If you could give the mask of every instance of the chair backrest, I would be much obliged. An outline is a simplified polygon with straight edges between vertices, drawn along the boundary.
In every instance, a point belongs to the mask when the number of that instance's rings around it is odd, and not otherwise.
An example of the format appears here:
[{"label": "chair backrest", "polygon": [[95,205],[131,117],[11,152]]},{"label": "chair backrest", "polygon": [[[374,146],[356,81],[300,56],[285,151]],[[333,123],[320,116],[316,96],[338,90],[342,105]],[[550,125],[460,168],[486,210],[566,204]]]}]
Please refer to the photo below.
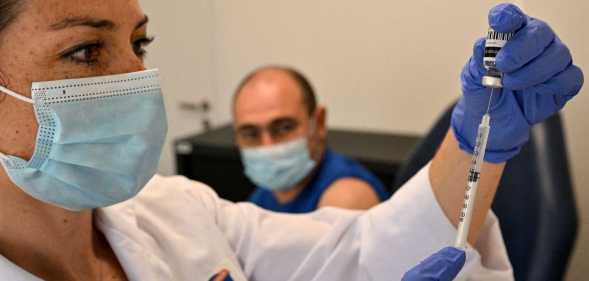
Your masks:
[{"label": "chair backrest", "polygon": [[[556,115],[533,127],[529,141],[519,155],[509,161],[503,175],[492,207],[499,220],[509,256],[514,269],[515,280],[553,281],[563,279],[577,234],[578,219],[561,119],[559,115]],[[432,158],[443,139],[449,127],[452,105],[442,116],[414,151],[409,159],[400,169],[394,184],[395,190],[419,171]],[[457,186],[463,186],[463,182],[457,182]]]}]

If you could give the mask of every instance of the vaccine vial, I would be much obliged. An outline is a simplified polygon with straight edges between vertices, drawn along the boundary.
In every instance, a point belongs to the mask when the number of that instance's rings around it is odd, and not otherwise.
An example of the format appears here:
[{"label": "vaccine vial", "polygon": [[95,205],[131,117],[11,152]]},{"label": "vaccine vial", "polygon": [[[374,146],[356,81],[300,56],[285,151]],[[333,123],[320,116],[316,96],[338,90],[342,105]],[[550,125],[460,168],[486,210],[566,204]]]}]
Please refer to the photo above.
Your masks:
[{"label": "vaccine vial", "polygon": [[502,88],[502,74],[496,67],[496,56],[503,47],[512,37],[514,33],[505,33],[494,31],[493,29],[489,29],[485,44],[484,65],[486,72],[482,79],[483,86],[491,88]]}]

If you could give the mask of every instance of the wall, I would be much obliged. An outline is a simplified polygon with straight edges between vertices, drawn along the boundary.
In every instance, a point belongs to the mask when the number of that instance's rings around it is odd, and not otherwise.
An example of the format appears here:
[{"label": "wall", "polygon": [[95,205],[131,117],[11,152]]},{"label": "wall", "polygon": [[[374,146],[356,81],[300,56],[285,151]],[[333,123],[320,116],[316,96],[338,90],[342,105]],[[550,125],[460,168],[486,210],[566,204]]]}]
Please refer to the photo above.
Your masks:
[{"label": "wall", "polygon": [[168,175],[175,173],[175,168],[172,141],[181,136],[192,134],[202,129],[200,120],[202,116],[193,112],[179,109],[179,104],[183,102],[196,103],[204,99],[210,100],[216,93],[213,72],[214,67],[213,42],[213,18],[212,1],[204,0],[176,1],[148,0],[139,0],[144,10],[150,17],[148,34],[155,34],[156,40],[148,50],[146,64],[160,69],[168,116],[169,132],[159,169],[160,173]]},{"label": "wall", "polygon": [[282,63],[296,66],[309,76],[317,89],[321,102],[329,106],[329,121],[332,126],[383,131],[423,133],[444,107],[459,95],[459,72],[469,56],[475,39],[486,33],[487,10],[497,1],[452,1],[452,5],[445,1],[389,1],[385,0],[362,2],[349,0],[253,1],[225,0],[215,2],[215,51],[217,64],[218,92],[217,102],[219,122],[230,121],[230,102],[232,91],[244,74],[259,65],[269,63]]}]

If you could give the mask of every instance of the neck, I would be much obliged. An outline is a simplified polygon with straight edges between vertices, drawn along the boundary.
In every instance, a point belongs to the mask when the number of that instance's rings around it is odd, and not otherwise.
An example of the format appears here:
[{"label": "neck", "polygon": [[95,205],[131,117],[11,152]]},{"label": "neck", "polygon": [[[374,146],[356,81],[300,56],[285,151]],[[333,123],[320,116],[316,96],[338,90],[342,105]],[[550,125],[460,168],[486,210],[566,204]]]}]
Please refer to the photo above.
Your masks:
[{"label": "neck", "polygon": [[35,275],[49,279],[68,280],[74,280],[82,273],[88,277],[97,276],[93,261],[97,256],[97,246],[106,242],[93,226],[92,211],[72,212],[46,204],[27,195],[9,181],[2,169],[0,169],[0,254],[18,266]]},{"label": "neck", "polygon": [[298,195],[302,192],[310,180],[310,176],[308,176],[304,181],[289,189],[285,191],[277,191],[273,193],[279,203],[284,204],[291,202],[296,199]]}]

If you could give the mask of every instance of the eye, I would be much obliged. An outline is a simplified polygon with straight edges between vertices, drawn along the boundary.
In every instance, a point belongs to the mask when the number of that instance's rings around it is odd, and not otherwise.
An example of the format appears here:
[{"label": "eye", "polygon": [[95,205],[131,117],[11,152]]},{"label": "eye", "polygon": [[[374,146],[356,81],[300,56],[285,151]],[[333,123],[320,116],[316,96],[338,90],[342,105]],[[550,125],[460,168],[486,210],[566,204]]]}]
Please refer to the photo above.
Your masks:
[{"label": "eye", "polygon": [[239,133],[240,137],[246,140],[254,140],[258,139],[260,134],[258,130],[257,130],[251,129],[253,130],[241,130]]},{"label": "eye", "polygon": [[96,42],[91,42],[82,44],[69,49],[64,52],[61,56],[64,60],[65,59],[69,60],[75,63],[82,63],[90,65],[95,64],[100,56],[100,53],[103,48],[103,43],[99,41]]},{"label": "eye", "polygon": [[239,128],[237,131],[237,137],[240,142],[244,145],[249,146],[253,146],[257,145],[260,141],[261,133],[262,133],[260,128],[247,126],[245,127]]},{"label": "eye", "polygon": [[283,138],[287,136],[291,133],[297,128],[297,124],[295,121],[291,120],[281,120],[271,125],[270,129],[272,137],[278,139]]},{"label": "eye", "polygon": [[147,51],[145,48],[151,44],[155,39],[154,37],[143,37],[133,42],[133,48],[135,53],[138,57],[143,58],[147,55]]}]

